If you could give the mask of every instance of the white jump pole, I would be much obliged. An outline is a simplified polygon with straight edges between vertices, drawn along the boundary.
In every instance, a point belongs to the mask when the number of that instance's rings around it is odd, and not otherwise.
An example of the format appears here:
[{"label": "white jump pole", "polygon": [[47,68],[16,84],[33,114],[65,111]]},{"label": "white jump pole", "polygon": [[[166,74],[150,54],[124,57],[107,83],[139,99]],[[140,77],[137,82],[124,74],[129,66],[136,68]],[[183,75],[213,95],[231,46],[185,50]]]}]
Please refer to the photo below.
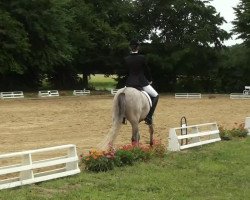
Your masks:
[{"label": "white jump pole", "polygon": [[244,128],[248,130],[248,136],[250,136],[250,117],[246,117],[245,122],[245,127]]}]

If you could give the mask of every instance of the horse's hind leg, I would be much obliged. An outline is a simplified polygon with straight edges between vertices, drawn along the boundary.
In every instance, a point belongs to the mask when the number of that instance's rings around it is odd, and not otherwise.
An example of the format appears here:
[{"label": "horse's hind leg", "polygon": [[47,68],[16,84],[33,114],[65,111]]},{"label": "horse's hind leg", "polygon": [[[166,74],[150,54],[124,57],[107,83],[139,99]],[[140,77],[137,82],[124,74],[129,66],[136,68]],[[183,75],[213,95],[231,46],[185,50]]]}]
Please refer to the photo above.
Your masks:
[{"label": "horse's hind leg", "polygon": [[153,146],[153,138],[154,130],[153,125],[149,125],[150,141],[150,146]]},{"label": "horse's hind leg", "polygon": [[137,122],[131,122],[132,130],[132,139],[131,137],[132,144],[134,144],[138,145],[139,144],[140,136],[139,131],[139,127]]}]

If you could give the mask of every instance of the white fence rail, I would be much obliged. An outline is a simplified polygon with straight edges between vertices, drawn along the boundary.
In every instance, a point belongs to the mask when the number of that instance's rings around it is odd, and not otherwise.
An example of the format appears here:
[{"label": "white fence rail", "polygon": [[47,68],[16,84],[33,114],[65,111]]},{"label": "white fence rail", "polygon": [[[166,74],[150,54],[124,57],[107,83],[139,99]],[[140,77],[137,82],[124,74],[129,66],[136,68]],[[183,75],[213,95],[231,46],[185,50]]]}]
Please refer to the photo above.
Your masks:
[{"label": "white fence rail", "polygon": [[231,93],[230,95],[230,99],[250,99],[250,94],[248,95],[249,94],[235,93]]},{"label": "white fence rail", "polygon": [[90,94],[90,90],[84,90],[86,89],[82,90],[75,90],[73,91],[73,95],[77,96],[81,96]]},{"label": "white fence rail", "polygon": [[248,130],[248,134],[250,137],[250,117],[246,117],[245,122],[245,127],[244,128]]},{"label": "white fence rail", "polygon": [[19,98],[24,98],[24,95],[22,91],[13,91],[11,92],[1,92],[0,94],[0,98],[3,99]]},{"label": "white fence rail", "polygon": [[58,97],[59,95],[59,94],[58,90],[42,90],[44,91],[39,91],[38,94],[39,97]]},{"label": "white fence rail", "polygon": [[175,98],[178,99],[198,99],[196,98],[200,99],[201,97],[201,93],[175,93]]},{"label": "white fence rail", "polygon": [[118,89],[111,89],[111,94],[114,95],[118,92]]},{"label": "white fence rail", "polygon": [[[218,127],[216,123],[208,123],[204,124],[200,124],[196,125],[179,127],[175,128],[170,128],[169,137],[168,139],[169,143],[168,150],[171,151],[179,151],[185,149],[202,145],[211,143],[216,142],[221,140],[219,133]],[[186,143],[180,142],[186,139]],[[186,133],[186,134],[181,135],[181,132]]]},{"label": "white fence rail", "polygon": [[[75,145],[70,144],[66,145],[33,150],[13,153],[5,154],[0,155],[0,159],[1,163],[10,163],[9,160],[15,160],[15,165],[11,164],[6,164],[0,167],[0,189],[10,188],[34,183],[53,179],[67,176],[76,174],[80,172],[78,165],[78,158]],[[57,157],[54,156],[56,153]],[[60,154],[60,157],[57,155]],[[40,158],[43,157],[43,159]]]}]

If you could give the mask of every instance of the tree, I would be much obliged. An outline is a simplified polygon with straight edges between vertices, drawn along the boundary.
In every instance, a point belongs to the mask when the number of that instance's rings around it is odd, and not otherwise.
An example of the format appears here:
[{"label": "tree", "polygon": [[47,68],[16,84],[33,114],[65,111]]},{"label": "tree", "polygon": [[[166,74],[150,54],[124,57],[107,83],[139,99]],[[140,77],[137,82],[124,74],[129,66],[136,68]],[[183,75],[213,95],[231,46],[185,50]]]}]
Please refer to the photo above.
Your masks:
[{"label": "tree", "polygon": [[234,30],[233,28],[234,33],[239,34],[238,38],[244,39],[243,40],[248,47],[250,47],[250,0],[241,0],[237,7],[235,8],[234,8],[236,16],[236,18],[233,22],[234,26]]},{"label": "tree", "polygon": [[73,57],[72,66],[78,73],[83,74],[83,82],[82,87],[87,87],[87,77],[91,74],[100,73],[109,74],[113,74],[119,64],[120,59],[126,50],[128,45],[127,38],[132,28],[130,26],[128,14],[130,9],[130,1],[117,0],[107,1],[101,0],[95,1],[81,0],[75,1],[70,1],[68,6],[70,11],[73,15],[73,23],[70,29],[70,38],[71,44],[76,48]]},{"label": "tree", "polygon": [[249,60],[249,54],[248,50],[246,46],[242,44],[238,45],[235,45],[224,50],[220,52],[220,60],[216,73],[216,87],[219,93],[220,92],[242,92],[247,83],[250,83],[250,78],[249,73],[250,75]]},{"label": "tree", "polygon": [[6,0],[1,1],[1,5],[10,15],[14,20],[18,22],[19,26],[22,27],[23,35],[27,35],[25,39],[29,46],[27,58],[25,62],[21,62],[17,57],[24,57],[22,53],[16,51],[16,55],[14,59],[20,63],[20,65],[25,66],[26,70],[23,76],[23,80],[26,84],[34,87],[38,87],[42,79],[44,74],[53,71],[55,66],[63,65],[72,59],[72,47],[68,40],[68,32],[67,25],[70,19],[70,15],[67,15],[67,11],[63,7],[68,0],[61,1],[59,0],[38,0],[34,1],[30,0],[15,0],[10,2]]},{"label": "tree", "polygon": [[0,52],[0,89],[7,89],[15,83],[10,83],[8,78],[14,74],[20,75],[26,72],[26,67],[24,64],[27,59],[29,53],[29,49],[28,36],[22,24],[13,18],[8,11],[6,11],[0,4],[0,47],[1,45]]},{"label": "tree", "polygon": [[[225,21],[207,1],[193,0],[138,0],[134,3],[139,7],[135,10],[146,10],[140,14],[141,24],[146,24],[146,26],[150,31],[149,39],[152,39],[151,48],[146,49],[145,53],[157,54],[157,56],[149,56],[152,58],[158,57],[158,65],[162,72],[160,77],[155,77],[155,80],[160,80],[157,85],[159,90],[164,90],[165,86],[168,85],[168,91],[179,90],[184,90],[188,91],[197,90],[213,91],[213,81],[210,75],[215,70],[217,59],[217,51],[223,47],[222,42],[230,36],[228,33],[219,27]],[[145,26],[141,29],[145,30]],[[150,59],[149,62],[153,63]]]}]

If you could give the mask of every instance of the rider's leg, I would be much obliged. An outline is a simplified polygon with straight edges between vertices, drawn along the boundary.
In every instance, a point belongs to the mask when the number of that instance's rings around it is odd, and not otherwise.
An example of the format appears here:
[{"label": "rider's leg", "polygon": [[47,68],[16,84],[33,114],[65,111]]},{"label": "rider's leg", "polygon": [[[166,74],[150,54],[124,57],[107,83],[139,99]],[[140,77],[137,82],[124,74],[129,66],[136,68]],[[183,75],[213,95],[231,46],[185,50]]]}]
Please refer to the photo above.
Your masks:
[{"label": "rider's leg", "polygon": [[157,97],[158,95],[158,94],[155,90],[151,85],[150,85],[143,87],[143,90],[148,93],[150,97]]},{"label": "rider's leg", "polygon": [[147,92],[150,96],[152,101],[152,107],[151,107],[149,112],[146,118],[145,119],[146,124],[151,125],[152,125],[152,117],[153,115],[158,102],[159,96],[158,94],[151,85],[150,85],[143,87],[143,90]]}]

